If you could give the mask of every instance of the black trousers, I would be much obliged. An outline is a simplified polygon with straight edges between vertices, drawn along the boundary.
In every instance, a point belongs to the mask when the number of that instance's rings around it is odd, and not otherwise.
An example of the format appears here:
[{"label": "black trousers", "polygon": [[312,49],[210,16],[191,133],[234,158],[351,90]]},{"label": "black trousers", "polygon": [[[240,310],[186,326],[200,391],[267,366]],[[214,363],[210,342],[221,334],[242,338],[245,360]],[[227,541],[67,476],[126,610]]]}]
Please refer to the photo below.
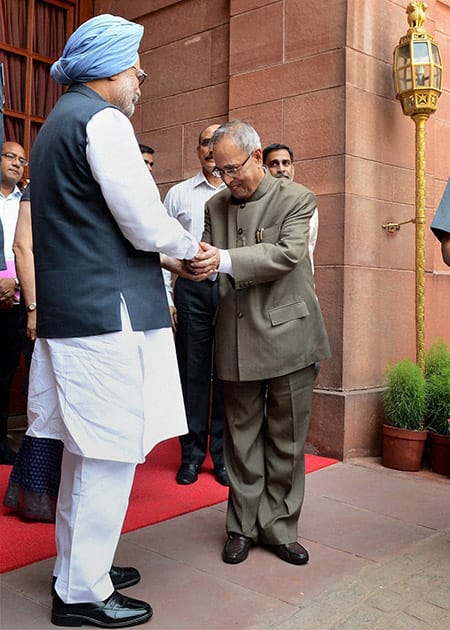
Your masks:
[{"label": "black trousers", "polygon": [[178,320],[175,341],[189,433],[180,437],[182,463],[191,463],[202,464],[208,451],[208,438],[210,454],[215,466],[223,466],[223,438],[224,416],[223,385],[216,375],[213,363],[213,343],[214,335],[213,320],[217,305],[217,286],[206,282],[197,283],[179,277],[175,283],[174,298]]},{"label": "black trousers", "polygon": [[4,310],[0,310],[0,441],[7,441],[7,425],[9,413],[10,393],[12,382],[19,364],[20,356],[22,348],[22,337],[20,328],[21,322],[21,315],[19,306],[15,305],[10,309]]}]

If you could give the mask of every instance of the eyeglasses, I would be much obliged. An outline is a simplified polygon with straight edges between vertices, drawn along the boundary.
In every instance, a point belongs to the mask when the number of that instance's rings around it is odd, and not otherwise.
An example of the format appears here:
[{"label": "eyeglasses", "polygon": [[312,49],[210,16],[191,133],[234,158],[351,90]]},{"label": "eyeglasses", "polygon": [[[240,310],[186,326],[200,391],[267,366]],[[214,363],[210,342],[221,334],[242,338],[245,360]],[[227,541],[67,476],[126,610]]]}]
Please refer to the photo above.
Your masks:
[{"label": "eyeglasses", "polygon": [[285,159],[281,160],[275,159],[270,161],[269,162],[268,164],[269,168],[272,168],[281,166],[286,167],[290,166],[292,163],[290,159]]},{"label": "eyeglasses", "polygon": [[28,165],[29,161],[24,158],[20,157],[16,154],[11,152],[9,152],[1,154],[1,157],[5,157],[7,160],[11,161],[18,160],[20,164],[24,167]]},{"label": "eyeglasses", "polygon": [[253,154],[253,150],[247,157],[242,164],[235,166],[230,166],[223,168],[215,167],[211,174],[215,177],[219,177],[223,178],[224,175],[233,176],[237,175]]},{"label": "eyeglasses", "polygon": [[205,138],[200,141],[200,146],[209,147],[211,143],[211,138]]},{"label": "eyeglasses", "polygon": [[148,76],[146,72],[144,70],[136,68],[135,66],[132,66],[132,69],[134,69],[136,77],[138,81],[139,87],[143,84],[145,80]]},{"label": "eyeglasses", "polygon": [[145,164],[149,167],[152,168],[154,164],[154,162],[149,160],[144,159]]}]

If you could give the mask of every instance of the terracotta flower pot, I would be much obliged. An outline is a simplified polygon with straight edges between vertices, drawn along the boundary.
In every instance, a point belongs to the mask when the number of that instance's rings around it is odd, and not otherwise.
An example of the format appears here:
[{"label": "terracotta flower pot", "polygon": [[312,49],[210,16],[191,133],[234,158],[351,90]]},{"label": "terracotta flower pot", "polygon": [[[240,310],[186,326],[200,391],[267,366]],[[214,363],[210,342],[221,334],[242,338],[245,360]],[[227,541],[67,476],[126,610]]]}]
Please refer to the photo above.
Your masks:
[{"label": "terracotta flower pot", "polygon": [[450,435],[443,435],[430,432],[431,438],[431,465],[432,471],[441,474],[450,476]]},{"label": "terracotta flower pot", "polygon": [[416,472],[420,469],[422,459],[427,435],[427,431],[416,431],[399,428],[384,424],[383,429],[384,440],[383,441],[383,455],[382,462],[384,466],[399,470]]}]

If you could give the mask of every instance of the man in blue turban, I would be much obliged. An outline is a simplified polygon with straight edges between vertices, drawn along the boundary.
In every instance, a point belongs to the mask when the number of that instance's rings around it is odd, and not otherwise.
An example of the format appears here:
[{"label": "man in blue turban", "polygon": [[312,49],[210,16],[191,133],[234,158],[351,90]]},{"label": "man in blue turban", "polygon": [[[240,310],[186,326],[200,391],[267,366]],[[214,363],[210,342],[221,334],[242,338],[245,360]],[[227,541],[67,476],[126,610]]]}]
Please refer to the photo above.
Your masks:
[{"label": "man in blue turban", "polygon": [[101,14],[89,20],[83,24],[71,35],[66,44],[60,59],[54,63],[51,69],[51,76],[58,84],[69,85],[75,83],[85,83],[96,79],[107,78],[124,71],[133,66],[136,60],[140,41],[143,35],[143,27],[117,16],[106,14]]},{"label": "man in blue turban", "polygon": [[63,627],[87,624],[103,627],[129,627],[149,620],[153,612],[149,603],[123,596],[118,590],[137,583],[141,577],[136,569],[114,567],[112,563],[125,516],[136,467],[157,442],[187,432],[168,305],[161,271],[160,256],[171,263],[170,269],[182,273],[180,259],[191,259],[201,254],[199,242],[165,211],[156,185],[141,156],[130,118],[141,94],[140,87],[146,76],[140,66],[138,48],[143,32],[143,27],[112,15],[98,15],[79,27],[68,40],[63,55],[51,68],[53,79],[69,86],[48,117],[35,142],[31,160],[31,198],[37,302],[26,306],[37,313],[37,335],[30,375],[28,410],[30,436],[60,439],[64,446],[56,519],[57,560],[55,565],[52,622]]}]

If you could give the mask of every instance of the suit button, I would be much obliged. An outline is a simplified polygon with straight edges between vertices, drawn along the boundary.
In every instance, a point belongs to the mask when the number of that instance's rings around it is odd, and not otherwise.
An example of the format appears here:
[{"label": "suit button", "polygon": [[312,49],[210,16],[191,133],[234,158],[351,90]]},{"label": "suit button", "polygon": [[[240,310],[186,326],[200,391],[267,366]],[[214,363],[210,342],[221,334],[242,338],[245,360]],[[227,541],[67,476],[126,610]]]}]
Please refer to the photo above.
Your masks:
[{"label": "suit button", "polygon": [[237,318],[243,318],[243,316],[244,316],[242,312],[238,311],[240,312],[237,312]]},{"label": "suit button", "polygon": [[239,228],[237,232],[239,235],[242,235],[243,232],[243,228]]}]

